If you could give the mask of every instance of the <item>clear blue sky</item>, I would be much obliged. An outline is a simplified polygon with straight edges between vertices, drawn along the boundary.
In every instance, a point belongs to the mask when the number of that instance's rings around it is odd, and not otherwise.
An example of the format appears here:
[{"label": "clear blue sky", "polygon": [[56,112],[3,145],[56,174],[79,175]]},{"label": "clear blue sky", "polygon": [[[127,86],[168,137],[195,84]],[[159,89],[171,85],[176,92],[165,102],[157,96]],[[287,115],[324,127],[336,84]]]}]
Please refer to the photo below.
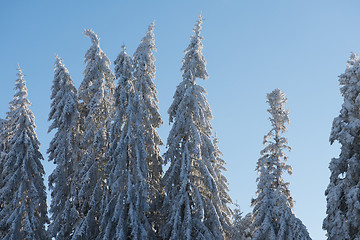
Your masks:
[{"label": "clear blue sky", "polygon": [[187,47],[194,23],[201,10],[205,19],[203,27],[204,53],[210,78],[199,83],[208,90],[208,99],[213,111],[213,126],[220,139],[220,147],[226,160],[232,199],[238,202],[245,213],[250,211],[250,201],[256,190],[256,174],[254,170],[262,148],[263,137],[270,129],[267,111],[266,94],[278,87],[287,94],[291,121],[287,135],[293,150],[289,155],[289,164],[293,166],[293,175],[285,178],[291,183],[290,188],[296,202],[294,211],[307,227],[313,239],[325,239],[325,233],[321,228],[326,206],[324,192],[329,181],[328,165],[331,158],[338,156],[340,145],[330,146],[328,140],[333,118],[338,115],[342,101],[339,91],[338,77],[344,70],[351,51],[360,52],[359,1],[311,1],[280,1],[203,0],[161,1],[1,1],[0,6],[0,117],[4,118],[12,97],[17,65],[21,64],[28,86],[29,98],[32,103],[31,110],[35,113],[38,136],[42,145],[41,150],[45,158],[44,165],[48,175],[54,167],[47,162],[46,150],[53,134],[47,134],[48,124],[47,119],[50,103],[50,91],[53,73],[54,54],[62,57],[77,87],[82,80],[84,67],[83,57],[91,42],[82,34],[83,28],[91,28],[99,35],[102,49],[113,63],[124,42],[128,46],[128,53],[133,53],[151,22],[155,19],[156,23],[155,31],[157,48],[156,59],[157,72],[155,81],[158,91],[160,111],[165,124],[158,130],[165,143],[169,128],[167,110],[171,103],[174,91],[181,79],[180,70],[183,50]]}]

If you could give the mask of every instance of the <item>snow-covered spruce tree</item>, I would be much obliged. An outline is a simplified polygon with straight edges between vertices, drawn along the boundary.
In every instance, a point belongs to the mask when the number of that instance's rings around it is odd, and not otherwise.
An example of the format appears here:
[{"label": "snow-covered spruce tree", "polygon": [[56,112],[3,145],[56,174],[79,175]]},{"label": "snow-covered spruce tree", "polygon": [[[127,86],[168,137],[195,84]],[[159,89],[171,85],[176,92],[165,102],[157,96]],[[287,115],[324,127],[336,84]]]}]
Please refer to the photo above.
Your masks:
[{"label": "snow-covered spruce tree", "polygon": [[22,71],[19,67],[17,74],[18,78],[15,83],[16,92],[10,104],[10,110],[7,114],[8,126],[7,125],[9,150],[3,164],[3,169],[1,175],[4,183],[0,190],[0,199],[1,203],[0,218],[0,238],[4,240],[7,239],[48,239],[45,229],[45,225],[48,221],[47,214],[46,195],[43,177],[45,173],[42,165],[40,161],[43,157],[39,150],[39,142],[35,130],[34,116],[29,108],[30,103],[27,97],[27,91],[25,79],[23,77]]},{"label": "snow-covered spruce tree", "polygon": [[163,160],[160,154],[159,145],[163,144],[156,130],[163,122],[159,112],[157,94],[156,88],[153,82],[156,73],[155,60],[153,53],[156,50],[154,32],[155,24],[156,23],[152,22],[136,50],[133,57],[134,65],[134,85],[136,93],[139,95],[140,105],[141,111],[144,113],[142,119],[144,127],[145,147],[147,156],[146,160],[148,167],[148,173],[149,193],[150,207],[151,205],[150,214],[151,222],[157,230],[159,228],[160,220],[159,210],[161,206],[160,204],[163,192],[160,186],[160,182],[163,174],[162,166],[163,164]]},{"label": "snow-covered spruce tree", "polygon": [[53,121],[49,128],[49,132],[56,129],[55,135],[51,142],[47,152],[49,155],[49,161],[53,161],[56,166],[53,172],[49,177],[49,187],[51,191],[52,202],[50,206],[51,222],[48,228],[48,236],[60,240],[71,239],[73,232],[73,228],[79,217],[76,207],[76,201],[77,196],[75,187],[74,176],[74,171],[79,160],[79,146],[78,138],[79,126],[78,122],[79,116],[78,110],[77,91],[67,69],[57,55],[54,70],[54,76],[51,97],[52,100],[49,121]]},{"label": "snow-covered spruce tree", "polygon": [[147,179],[148,168],[147,162],[145,127],[143,123],[144,115],[143,103],[139,93],[134,89],[132,74],[132,60],[130,56],[126,54],[124,46],[122,51],[119,55],[115,62],[116,77],[120,80],[116,92],[116,111],[111,140],[111,145],[108,153],[109,157],[109,161],[106,167],[107,182],[109,189],[108,203],[103,216],[101,225],[102,231],[100,239],[139,240],[154,239],[153,231],[147,216],[149,212],[149,205],[148,201],[149,191],[149,185]]},{"label": "snow-covered spruce tree", "polygon": [[230,239],[235,240],[251,240],[251,230],[250,230],[252,218],[252,213],[248,213],[243,217],[239,207],[236,203],[236,208],[234,209],[233,220],[233,230],[232,235]]},{"label": "snow-covered spruce tree", "polygon": [[215,240],[224,239],[226,226],[226,212],[221,209],[225,206],[217,182],[218,175],[215,167],[219,152],[213,144],[210,121],[213,117],[205,96],[206,92],[204,88],[196,84],[196,77],[205,80],[208,76],[205,59],[202,53],[202,47],[200,32],[203,19],[200,15],[199,19],[195,25],[194,34],[188,47],[185,51],[182,68],[183,74],[183,80],[178,86],[175,93],[173,102],[168,111],[173,125],[168,137],[167,145],[168,149],[165,155],[165,163],[171,163],[163,179],[164,188],[166,193],[163,203],[163,215],[167,218],[161,232],[164,239],[198,239]]},{"label": "snow-covered spruce tree", "polygon": [[286,124],[289,123],[288,111],[284,107],[287,100],[284,93],[276,89],[266,96],[270,107],[267,111],[271,114],[270,121],[273,127],[268,134],[264,136],[264,142],[265,147],[261,152],[261,156],[257,163],[256,169],[259,175],[257,180],[258,184],[256,194],[256,198],[252,200],[253,211],[252,230],[252,240],[263,239],[290,240],[295,239],[311,239],[306,228],[299,219],[296,218],[292,210],[293,204],[293,200],[288,187],[289,183],[286,183],[282,177],[285,172],[292,174],[292,167],[286,164],[287,158],[284,151],[290,150],[287,139],[281,135],[287,130]]},{"label": "snow-covered spruce tree", "polygon": [[360,104],[360,60],[358,54],[352,53],[347,63],[347,67],[344,73],[339,76],[339,82],[341,86],[340,91],[344,99],[339,116],[334,119],[330,136],[330,144],[337,140],[341,145],[341,152],[338,158],[333,158],[330,163],[329,168],[331,172],[330,182],[325,193],[327,200],[327,215],[323,223],[323,227],[327,232],[327,237],[332,240],[339,239],[360,239],[360,192],[359,188],[360,178],[360,147],[359,143],[360,137],[360,114],[359,110]]},{"label": "snow-covered spruce tree", "polygon": [[110,62],[100,47],[97,35],[91,30],[85,30],[84,34],[90,38],[93,44],[87,52],[85,58],[86,67],[84,73],[84,78],[79,88],[78,93],[80,118],[81,132],[81,142],[82,156],[76,178],[78,194],[78,210],[80,214],[81,221],[76,226],[75,232],[72,239],[84,239],[88,240],[93,239],[97,236],[99,232],[100,205],[104,185],[103,170],[106,164],[105,157],[105,152],[108,146],[111,117],[113,113],[114,76],[109,68]]}]

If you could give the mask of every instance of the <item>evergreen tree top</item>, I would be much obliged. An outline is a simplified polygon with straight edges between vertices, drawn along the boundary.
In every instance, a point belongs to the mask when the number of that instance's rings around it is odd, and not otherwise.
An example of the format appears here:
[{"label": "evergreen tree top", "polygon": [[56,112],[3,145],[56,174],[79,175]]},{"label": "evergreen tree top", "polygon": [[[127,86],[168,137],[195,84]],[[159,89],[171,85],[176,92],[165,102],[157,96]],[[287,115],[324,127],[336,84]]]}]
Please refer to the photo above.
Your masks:
[{"label": "evergreen tree top", "polygon": [[[13,99],[9,104],[9,111],[6,118],[7,120],[16,121],[21,121],[18,118],[19,115],[22,120],[26,118],[25,124],[30,125],[28,124],[33,125],[35,130],[35,125],[34,120],[35,118],[33,114],[30,110],[29,107],[31,104],[29,100],[27,98],[28,94],[27,91],[26,82],[22,73],[22,68],[21,70],[20,65],[17,70],[17,75],[18,77],[15,82],[15,93],[13,97]],[[21,112],[23,113],[18,113]]]},{"label": "evergreen tree top", "polygon": [[154,32],[155,26],[155,22],[153,21],[148,28],[148,29],[141,41],[135,52],[133,56],[134,68],[134,75],[137,80],[143,79],[155,79],[156,67],[154,63],[155,62],[155,58],[152,51],[156,51],[155,38]]},{"label": "evergreen tree top", "polygon": [[73,114],[77,116],[77,102],[76,97],[77,91],[71,78],[68,70],[65,66],[60,57],[57,55],[55,56],[54,73],[54,77],[52,87],[51,100],[52,100],[50,113],[48,119],[49,121],[53,120],[53,122],[49,128],[48,132],[55,128],[64,127],[64,124],[68,123],[69,117]]},{"label": "evergreen tree top", "polygon": [[202,13],[200,13],[199,17],[198,15],[198,20],[194,26],[194,29],[193,30],[195,34],[195,36],[201,38],[199,39],[203,39],[204,38],[200,36],[200,33],[202,29],[202,24],[204,19],[202,15]]},{"label": "evergreen tree top", "polygon": [[68,70],[65,66],[62,59],[57,55],[55,55],[54,73],[54,77],[53,81],[51,99],[55,99],[57,94],[58,94],[58,91],[63,91],[64,89],[62,88],[71,88],[67,90],[70,90],[76,93],[77,91],[71,78]]},{"label": "evergreen tree top", "polygon": [[55,59],[54,70],[55,71],[58,69],[65,69],[63,70],[67,73],[69,73],[67,69],[65,67],[63,63],[61,58],[56,54],[55,57],[56,61]]},{"label": "evergreen tree top", "polygon": [[127,54],[126,50],[126,46],[123,44],[121,48],[122,48],[122,50],[114,62],[115,66],[115,74],[116,78],[124,78],[122,77],[130,78],[133,69],[132,65],[133,65],[131,56]]},{"label": "evergreen tree top", "polygon": [[150,42],[150,45],[152,49],[156,51],[155,40],[154,42],[155,37],[154,33],[155,25],[155,19],[149,26],[144,38],[143,39],[144,42],[146,40]]},{"label": "evergreen tree top", "polygon": [[[66,77],[70,78],[71,80],[70,75],[68,69],[66,68],[64,62],[63,64],[63,59],[57,55],[55,55],[54,73],[54,81],[56,81],[55,78],[58,78],[58,80],[63,79]],[[65,76],[59,75],[59,73],[65,74]]]},{"label": "evergreen tree top", "polygon": [[[343,97],[349,99],[353,100],[356,105],[360,105],[360,96],[359,98],[360,90],[360,85],[359,87],[358,83],[360,80],[360,60],[358,54],[352,52],[348,61],[347,62],[347,66],[345,72],[339,76],[339,82],[341,86],[342,86],[340,90]],[[355,109],[348,108],[349,112],[350,112]]]},{"label": "evergreen tree top", "polygon": [[101,87],[104,81],[105,83],[105,94],[108,101],[110,101],[110,105],[112,105],[112,95],[115,88],[114,79],[115,78],[110,68],[110,61],[106,55],[102,50],[99,43],[99,39],[95,33],[91,30],[86,30],[82,33],[90,38],[93,44],[86,52],[84,61],[86,65],[84,72],[84,78],[80,85],[78,90],[78,94],[80,102],[85,102],[83,103],[88,104],[94,96],[96,92],[101,91]]},{"label": "evergreen tree top", "polygon": [[85,55],[85,60],[83,61],[88,62],[93,60],[97,61],[101,61],[96,64],[106,65],[104,66],[106,66],[110,65],[110,61],[100,47],[100,40],[93,30],[89,29],[87,29],[83,32],[85,36],[89,37],[93,45],[91,46]]},{"label": "evergreen tree top", "polygon": [[[287,99],[282,91],[278,89],[274,89],[271,93],[267,94],[267,101],[271,107],[267,111],[272,115],[269,119],[272,125],[272,128],[267,135],[264,136],[264,140],[263,144],[267,146],[260,152],[262,156],[259,160],[257,170],[261,170],[262,167],[267,166],[268,170],[275,172],[273,173],[276,181],[280,181],[285,188],[287,188],[288,183],[283,183],[282,175],[284,170],[290,174],[292,174],[292,167],[284,162],[287,161],[287,157],[284,152],[284,150],[291,150],[291,146],[288,146],[288,141],[286,137],[280,136],[280,134],[285,132],[287,128],[285,124],[289,124],[290,120],[288,115],[290,111],[285,110],[285,106]],[[293,204],[289,193],[288,194],[291,207]],[[276,166],[274,169],[274,165]],[[280,160],[283,159],[284,161]]]},{"label": "evergreen tree top", "polygon": [[24,105],[29,106],[30,104],[30,102],[26,99],[28,95],[27,91],[26,82],[22,73],[22,68],[21,70],[20,65],[17,70],[18,71],[17,74],[18,78],[15,82],[15,90],[17,91],[14,96],[12,103],[15,104],[22,102]]},{"label": "evergreen tree top", "polygon": [[153,21],[149,26],[147,32],[146,32],[144,37],[142,38],[141,42],[138,47],[134,54],[135,56],[138,51],[139,53],[139,50],[145,47],[147,47],[152,50],[156,51],[155,40],[154,30],[155,28],[155,21]]},{"label": "evergreen tree top", "polygon": [[267,94],[267,102],[269,103],[270,107],[268,111],[271,115],[270,120],[273,127],[273,129],[277,134],[282,133],[284,133],[287,129],[286,125],[284,124],[289,124],[290,121],[288,116],[289,112],[289,111],[284,108],[287,101],[287,97],[286,99],[285,94],[280,89],[276,89],[271,92],[271,93]]},{"label": "evergreen tree top", "polygon": [[204,80],[207,79],[208,75],[206,68],[206,62],[205,58],[202,53],[203,45],[201,41],[204,38],[200,34],[202,27],[203,18],[202,18],[201,13],[193,29],[194,35],[190,37],[190,43],[184,51],[185,55],[183,59],[183,65],[181,69],[183,72],[183,79],[191,82],[195,83],[196,78],[200,78]]},{"label": "evergreen tree top", "polygon": [[358,120],[360,116],[358,109],[360,108],[360,60],[358,54],[352,52],[349,59],[347,62],[347,66],[345,72],[339,76],[340,92],[344,99],[344,103],[342,105],[339,116],[334,119],[329,141],[330,140],[331,145],[337,139],[344,147],[348,145],[348,143],[352,143],[358,134],[356,129],[359,127]]},{"label": "evergreen tree top", "polygon": [[35,118],[32,112],[29,108],[31,104],[30,102],[27,98],[28,94],[27,91],[26,82],[22,73],[22,70],[19,66],[17,70],[17,75],[18,77],[15,82],[15,93],[13,97],[13,99],[9,104],[9,110],[10,110],[7,114],[7,115],[6,119],[12,122],[12,124],[9,124],[14,126],[15,122],[23,122],[28,128],[28,126],[33,128],[33,129],[37,128],[35,126],[34,120]]},{"label": "evergreen tree top", "polygon": [[92,29],[85,29],[83,33],[90,38],[94,46],[100,47],[99,44],[99,39],[97,35]]},{"label": "evergreen tree top", "polygon": [[357,96],[359,94],[360,90],[360,86],[356,86],[359,81],[360,66],[360,62],[359,57],[357,53],[352,52],[348,61],[347,62],[347,66],[345,72],[339,76],[339,82],[342,86],[340,90],[344,98],[357,98],[356,100],[356,104],[359,104],[360,100]]}]

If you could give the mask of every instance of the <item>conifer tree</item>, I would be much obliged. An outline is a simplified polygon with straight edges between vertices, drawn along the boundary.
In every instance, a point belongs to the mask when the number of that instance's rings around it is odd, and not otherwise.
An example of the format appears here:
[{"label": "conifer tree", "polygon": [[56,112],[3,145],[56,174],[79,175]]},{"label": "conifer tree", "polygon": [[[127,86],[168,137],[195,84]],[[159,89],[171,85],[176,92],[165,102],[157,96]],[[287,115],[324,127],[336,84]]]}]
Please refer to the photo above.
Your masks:
[{"label": "conifer tree", "polygon": [[323,223],[323,227],[327,232],[327,237],[332,240],[339,239],[360,239],[360,192],[359,188],[360,178],[360,150],[359,146],[360,132],[360,115],[359,111],[360,103],[360,60],[358,54],[352,53],[347,63],[347,67],[344,73],[339,76],[340,92],[344,99],[339,115],[334,119],[330,136],[330,143],[332,144],[337,140],[341,146],[341,151],[338,158],[333,158],[330,163],[329,168],[331,172],[330,178],[330,182],[325,193],[327,201],[327,215]]},{"label": "conifer tree", "polygon": [[163,122],[159,113],[157,93],[155,85],[153,82],[156,73],[155,60],[153,53],[156,50],[154,32],[155,24],[156,23],[152,22],[136,50],[133,57],[134,65],[134,84],[135,90],[139,96],[141,111],[144,113],[142,119],[144,127],[145,147],[147,156],[146,160],[148,168],[148,176],[147,180],[150,188],[149,191],[150,196],[149,199],[151,207],[150,214],[151,220],[155,228],[159,229],[158,225],[160,220],[158,209],[160,208],[160,203],[163,193],[160,184],[163,172],[162,168],[163,162],[160,152],[159,145],[163,144],[156,130]]},{"label": "conifer tree", "polygon": [[110,148],[108,154],[110,159],[106,168],[106,172],[108,177],[107,182],[109,189],[108,203],[102,218],[102,228],[101,239],[138,240],[154,239],[153,231],[147,216],[149,212],[148,196],[149,196],[148,172],[147,161],[145,127],[143,123],[144,118],[143,103],[140,94],[134,87],[134,80],[132,76],[133,63],[131,57],[125,53],[125,46],[119,55],[115,62],[116,77],[120,80],[116,92],[116,109],[115,120],[113,126]]},{"label": "conifer tree", "polygon": [[27,97],[27,91],[25,79],[23,77],[22,71],[19,67],[17,74],[18,78],[15,83],[16,92],[10,104],[10,110],[7,114],[7,138],[9,147],[7,155],[4,160],[1,175],[4,183],[0,190],[0,200],[1,204],[0,217],[0,239],[48,239],[45,229],[45,225],[48,221],[47,215],[46,194],[43,177],[45,173],[42,165],[40,161],[43,157],[39,150],[40,143],[35,132],[35,127],[34,116],[29,108],[30,103]]},{"label": "conifer tree", "polygon": [[236,203],[236,208],[234,209],[233,218],[233,228],[232,235],[230,239],[235,240],[251,240],[251,229],[250,231],[252,218],[252,213],[247,214],[243,217],[239,207]]},{"label": "conifer tree", "polygon": [[97,35],[91,30],[85,30],[83,33],[91,39],[92,45],[85,55],[85,63],[87,64],[84,73],[84,78],[79,88],[78,94],[81,129],[81,140],[82,158],[79,165],[78,173],[75,180],[77,183],[79,206],[78,210],[82,219],[76,228],[73,239],[93,239],[98,235],[99,231],[100,205],[102,193],[104,186],[103,169],[106,164],[105,157],[105,152],[108,146],[111,119],[113,111],[114,77],[109,67],[110,62],[100,47]]},{"label": "conifer tree", "polygon": [[286,163],[287,157],[284,150],[292,150],[288,145],[287,139],[281,135],[287,130],[286,124],[289,123],[288,111],[284,108],[287,100],[284,93],[277,89],[266,95],[270,107],[267,111],[271,114],[270,121],[273,127],[268,134],[264,136],[264,142],[265,147],[261,152],[261,156],[257,163],[256,169],[259,175],[257,180],[258,184],[256,194],[256,198],[252,200],[253,211],[252,230],[252,239],[275,239],[279,240],[302,239],[311,239],[305,227],[300,220],[296,218],[292,210],[293,204],[293,200],[290,191],[288,187],[289,183],[285,182],[282,174],[287,173],[292,174],[292,167]]},{"label": "conifer tree", "polygon": [[178,86],[175,93],[173,102],[168,111],[173,125],[169,134],[167,145],[168,149],[164,156],[165,162],[170,164],[163,180],[165,194],[163,205],[163,214],[167,219],[161,231],[164,239],[196,239],[217,240],[225,238],[226,213],[220,208],[224,207],[217,180],[218,175],[215,169],[216,162],[219,158],[219,152],[214,145],[211,132],[212,128],[210,122],[212,115],[210,107],[205,97],[205,89],[196,84],[196,77],[205,80],[208,76],[205,59],[202,53],[201,33],[202,15],[195,25],[194,32],[189,45],[185,51],[182,68],[183,74],[183,80]]},{"label": "conifer tree", "polygon": [[59,240],[71,239],[74,226],[79,217],[76,207],[76,192],[74,178],[74,172],[79,160],[78,134],[79,130],[78,118],[79,119],[77,95],[77,91],[67,69],[66,68],[59,57],[56,57],[54,72],[54,77],[51,97],[52,101],[51,106],[51,110],[49,116],[49,121],[53,121],[48,131],[57,130],[54,137],[51,142],[47,152],[49,155],[49,161],[53,161],[56,166],[53,172],[49,177],[49,187],[51,191],[52,201],[50,206],[51,222],[48,228],[48,235]]}]

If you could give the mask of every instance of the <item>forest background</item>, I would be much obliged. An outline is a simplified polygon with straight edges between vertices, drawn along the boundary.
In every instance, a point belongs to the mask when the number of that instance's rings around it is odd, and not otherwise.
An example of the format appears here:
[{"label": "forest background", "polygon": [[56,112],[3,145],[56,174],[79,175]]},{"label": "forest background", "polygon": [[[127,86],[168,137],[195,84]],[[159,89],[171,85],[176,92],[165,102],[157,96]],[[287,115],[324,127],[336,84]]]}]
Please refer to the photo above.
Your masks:
[{"label": "forest background", "polygon": [[244,214],[250,211],[250,199],[255,196],[257,175],[255,171],[256,162],[260,155],[263,137],[270,128],[265,94],[278,87],[287,95],[291,121],[286,136],[292,149],[288,155],[294,174],[285,178],[291,183],[290,189],[296,201],[294,211],[307,227],[312,239],[325,239],[325,232],[321,229],[326,207],[324,192],[329,182],[328,164],[331,158],[338,156],[340,146],[336,143],[331,147],[328,141],[333,118],[338,115],[342,101],[339,91],[338,77],[344,70],[351,51],[360,52],[360,33],[357,29],[360,18],[358,11],[360,5],[359,1],[251,1],[221,0],[213,1],[180,1],[63,1],[59,2],[31,1],[0,1],[0,72],[0,118],[5,118],[12,95],[18,62],[25,75],[32,110],[36,118],[37,134],[41,144],[41,151],[45,157],[44,166],[47,177],[55,167],[46,160],[46,150],[53,135],[47,133],[49,124],[47,120],[50,107],[50,92],[53,76],[53,66],[55,53],[62,57],[77,88],[82,80],[84,54],[90,45],[88,40],[82,33],[85,28],[92,28],[101,39],[101,47],[113,63],[124,42],[130,55],[134,52],[150,23],[155,19],[155,38],[158,51],[155,55],[157,71],[155,81],[158,92],[160,112],[165,123],[158,132],[165,143],[169,130],[167,110],[170,106],[175,88],[181,80],[180,68],[184,50],[187,46],[193,25],[200,11],[205,19],[203,26],[204,50],[209,76],[208,80],[199,82],[208,92],[208,100],[214,115],[212,124],[220,140],[219,146],[224,155],[232,199],[239,204]]}]

